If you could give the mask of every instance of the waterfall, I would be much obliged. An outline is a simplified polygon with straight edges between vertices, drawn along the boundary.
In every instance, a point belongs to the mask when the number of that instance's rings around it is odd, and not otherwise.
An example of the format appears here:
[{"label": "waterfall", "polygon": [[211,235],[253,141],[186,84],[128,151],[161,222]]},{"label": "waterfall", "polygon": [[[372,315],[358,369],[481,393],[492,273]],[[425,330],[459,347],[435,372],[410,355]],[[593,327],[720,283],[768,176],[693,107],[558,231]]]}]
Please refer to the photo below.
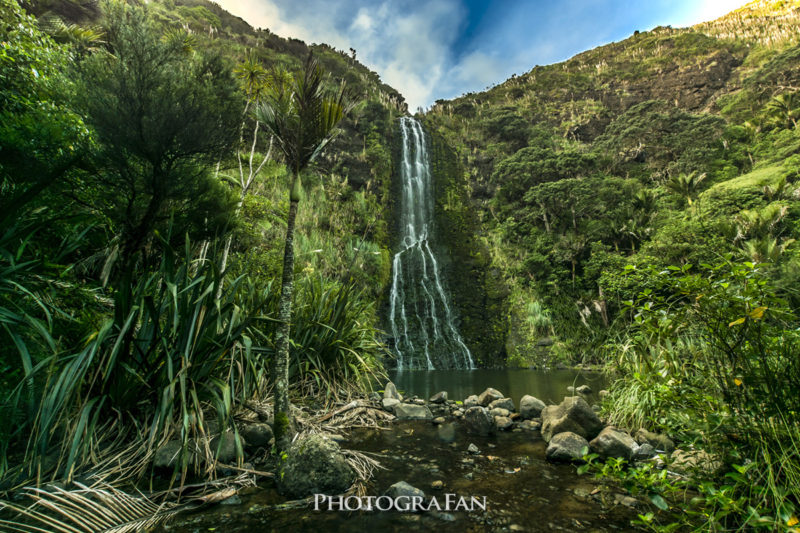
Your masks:
[{"label": "waterfall", "polygon": [[431,369],[474,368],[472,356],[455,327],[452,306],[448,299],[444,277],[431,244],[434,239],[434,204],[430,163],[424,131],[418,120],[405,116],[399,121],[402,142],[400,175],[402,192],[399,202],[399,219],[400,241],[399,250],[394,256],[392,266],[392,283],[390,299],[390,321],[395,347],[398,369]]}]

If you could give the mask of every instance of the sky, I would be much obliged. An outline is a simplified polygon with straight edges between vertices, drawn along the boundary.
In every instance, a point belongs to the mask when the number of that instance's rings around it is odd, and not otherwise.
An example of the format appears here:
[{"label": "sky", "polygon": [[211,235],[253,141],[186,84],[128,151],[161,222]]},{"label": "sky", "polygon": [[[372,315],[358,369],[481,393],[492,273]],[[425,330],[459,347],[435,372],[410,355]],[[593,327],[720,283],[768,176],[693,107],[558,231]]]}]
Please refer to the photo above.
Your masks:
[{"label": "sky", "polygon": [[410,109],[427,108],[439,99],[450,99],[465,93],[483,90],[516,74],[523,74],[535,66],[559,62],[590,48],[629,37],[635,30],[644,31],[660,25],[681,27],[716,18],[744,4],[746,0],[343,0],[216,0],[222,7],[258,28],[265,28],[283,37],[294,37],[309,43],[326,43],[340,50],[356,49],[358,60],[379,74],[382,79],[405,97]]}]

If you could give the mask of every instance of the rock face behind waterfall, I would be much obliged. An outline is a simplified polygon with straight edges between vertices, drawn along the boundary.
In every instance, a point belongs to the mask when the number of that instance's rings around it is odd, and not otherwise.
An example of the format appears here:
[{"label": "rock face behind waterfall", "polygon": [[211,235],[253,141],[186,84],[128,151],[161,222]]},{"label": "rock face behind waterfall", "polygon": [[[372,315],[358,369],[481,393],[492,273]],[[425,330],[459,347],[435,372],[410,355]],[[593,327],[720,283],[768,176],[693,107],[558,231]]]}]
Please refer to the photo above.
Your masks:
[{"label": "rock face behind waterfall", "polygon": [[403,117],[400,121],[401,153],[400,172],[401,192],[398,204],[398,219],[399,240],[393,260],[389,318],[398,369],[435,369],[474,368],[473,356],[458,331],[456,313],[450,301],[447,284],[438,259],[435,238],[433,183],[428,152],[428,140],[420,123],[411,117]]}]

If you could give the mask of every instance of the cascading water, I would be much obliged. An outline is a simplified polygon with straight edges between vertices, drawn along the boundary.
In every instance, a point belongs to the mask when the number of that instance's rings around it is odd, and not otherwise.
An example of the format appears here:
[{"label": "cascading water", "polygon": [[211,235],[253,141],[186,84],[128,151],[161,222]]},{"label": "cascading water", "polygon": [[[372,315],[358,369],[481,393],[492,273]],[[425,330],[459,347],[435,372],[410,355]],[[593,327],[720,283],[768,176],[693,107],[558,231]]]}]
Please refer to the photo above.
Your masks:
[{"label": "cascading water", "polygon": [[475,368],[471,354],[458,332],[443,281],[443,275],[431,246],[433,238],[433,196],[430,165],[424,131],[420,123],[412,117],[402,117],[400,121],[402,144],[402,160],[400,172],[402,191],[400,202],[400,247],[393,259],[390,304],[390,321],[395,343],[398,370],[411,369],[426,369]]}]

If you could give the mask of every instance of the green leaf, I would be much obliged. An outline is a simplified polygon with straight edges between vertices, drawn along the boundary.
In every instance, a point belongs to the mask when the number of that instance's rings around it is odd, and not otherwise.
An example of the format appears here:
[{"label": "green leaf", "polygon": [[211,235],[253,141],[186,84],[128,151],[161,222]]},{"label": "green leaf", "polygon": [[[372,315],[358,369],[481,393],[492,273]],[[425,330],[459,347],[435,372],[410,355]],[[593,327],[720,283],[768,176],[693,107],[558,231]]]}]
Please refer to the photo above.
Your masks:
[{"label": "green leaf", "polygon": [[651,494],[649,497],[652,503],[661,510],[665,511],[669,509],[669,506],[662,496],[657,494]]}]

